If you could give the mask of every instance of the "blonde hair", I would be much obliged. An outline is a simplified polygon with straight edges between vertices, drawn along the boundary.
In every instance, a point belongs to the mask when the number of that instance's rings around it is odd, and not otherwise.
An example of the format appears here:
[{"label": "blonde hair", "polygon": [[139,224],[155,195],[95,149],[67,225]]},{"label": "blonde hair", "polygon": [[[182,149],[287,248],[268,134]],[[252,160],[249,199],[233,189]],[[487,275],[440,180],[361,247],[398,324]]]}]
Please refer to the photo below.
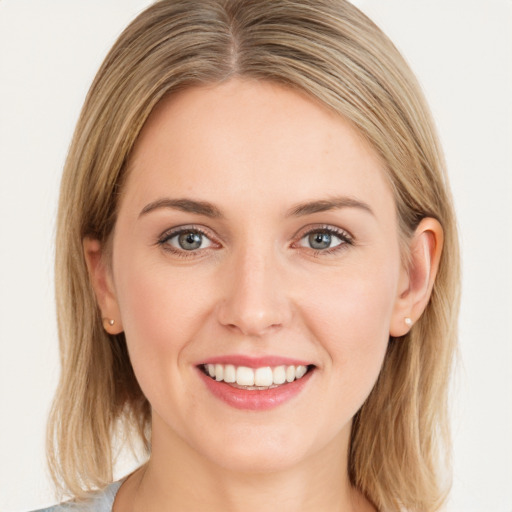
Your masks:
[{"label": "blonde hair", "polygon": [[109,336],[105,332],[88,275],[82,245],[84,237],[94,237],[107,245],[116,220],[117,200],[125,178],[126,165],[139,132],[156,104],[165,96],[194,85],[218,83],[236,76],[276,82],[302,91],[352,122],[380,155],[386,165],[390,184],[394,193],[402,237],[406,241],[424,216],[438,219],[444,230],[444,248],[431,299],[422,317],[402,339],[391,339],[378,382],[354,419],[349,456],[349,478],[381,511],[435,511],[443,504],[449,484],[449,433],[447,413],[447,388],[456,342],[459,284],[459,260],[456,224],[441,152],[429,111],[415,78],[396,48],[375,24],[346,0],[160,0],[136,18],[124,31],[104,61],[90,89],[73,138],[62,179],[57,232],[56,285],[62,372],[47,431],[50,469],[58,487],[79,497],[86,491],[106,485],[112,480],[113,444],[120,424],[125,434],[141,439],[149,452],[150,408],[136,381],[127,352],[124,335]]}]

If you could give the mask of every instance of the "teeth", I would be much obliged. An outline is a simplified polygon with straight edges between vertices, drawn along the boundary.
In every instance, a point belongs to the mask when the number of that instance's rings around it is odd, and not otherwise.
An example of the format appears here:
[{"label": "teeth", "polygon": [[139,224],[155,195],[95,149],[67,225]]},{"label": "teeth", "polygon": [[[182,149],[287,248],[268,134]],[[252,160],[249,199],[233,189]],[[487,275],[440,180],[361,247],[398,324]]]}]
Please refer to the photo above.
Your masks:
[{"label": "teeth", "polygon": [[295,374],[296,379],[300,379],[301,378],[305,375],[307,371],[307,367],[302,365],[298,365],[300,366],[297,366]]},{"label": "teeth", "polygon": [[255,385],[265,387],[271,386],[273,383],[273,373],[271,367],[264,367],[262,368],[257,368],[253,375],[255,375],[254,380]]},{"label": "teeth", "polygon": [[254,386],[254,371],[250,368],[241,366],[237,368],[236,373],[236,384],[243,386]]},{"label": "teeth", "polygon": [[222,381],[224,377],[224,369],[223,365],[219,364],[216,364],[215,367],[215,379],[218,381]]},{"label": "teeth", "polygon": [[273,369],[273,383],[277,385],[283,384],[286,380],[286,367],[284,366],[278,366]]},{"label": "teeth", "polygon": [[235,366],[231,365],[226,365],[224,368],[224,381],[227,383],[232,383],[236,382],[236,370]]},{"label": "teeth", "polygon": [[210,364],[206,364],[204,367],[206,373],[212,378],[218,381],[223,381],[227,383],[232,383],[241,386],[265,388],[292,382],[303,377],[307,372],[307,366],[301,365],[296,366],[292,365],[286,366],[251,368],[243,366],[235,367],[234,365]]}]

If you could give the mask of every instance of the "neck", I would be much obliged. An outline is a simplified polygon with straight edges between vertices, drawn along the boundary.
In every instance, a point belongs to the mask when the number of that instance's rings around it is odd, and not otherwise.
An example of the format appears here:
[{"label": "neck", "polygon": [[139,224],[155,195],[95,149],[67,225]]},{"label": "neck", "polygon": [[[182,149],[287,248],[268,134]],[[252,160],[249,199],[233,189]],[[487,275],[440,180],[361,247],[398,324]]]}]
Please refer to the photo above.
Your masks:
[{"label": "neck", "polygon": [[321,451],[287,467],[274,467],[270,470],[245,470],[233,469],[207,459],[195,451],[183,440],[176,435],[163,434],[158,427],[153,432],[151,459],[123,485],[116,501],[115,512],[119,510],[174,512],[194,510],[207,510],[211,512],[257,512],[264,511],[297,512],[364,512],[373,510],[366,501],[350,484],[347,472],[349,432],[343,432]]}]

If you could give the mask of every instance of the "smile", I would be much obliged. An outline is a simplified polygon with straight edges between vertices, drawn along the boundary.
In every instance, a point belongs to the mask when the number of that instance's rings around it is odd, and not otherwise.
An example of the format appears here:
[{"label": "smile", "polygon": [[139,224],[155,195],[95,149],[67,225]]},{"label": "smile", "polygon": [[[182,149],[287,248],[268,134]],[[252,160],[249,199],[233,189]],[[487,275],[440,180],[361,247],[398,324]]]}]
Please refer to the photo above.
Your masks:
[{"label": "smile", "polygon": [[293,382],[304,377],[308,371],[309,366],[299,365],[281,365],[273,367],[267,366],[256,368],[252,368],[245,366],[237,366],[230,364],[204,364],[203,369],[205,373],[218,382],[224,382],[237,388],[241,388],[249,390],[261,390],[273,388],[284,384]]},{"label": "smile", "polygon": [[314,364],[309,364],[296,361],[270,357],[262,358],[246,358],[239,356],[227,356],[220,358],[215,358],[197,366],[199,376],[211,394],[233,408],[254,411],[262,411],[272,409],[291,400],[300,395],[314,376],[316,367]]}]

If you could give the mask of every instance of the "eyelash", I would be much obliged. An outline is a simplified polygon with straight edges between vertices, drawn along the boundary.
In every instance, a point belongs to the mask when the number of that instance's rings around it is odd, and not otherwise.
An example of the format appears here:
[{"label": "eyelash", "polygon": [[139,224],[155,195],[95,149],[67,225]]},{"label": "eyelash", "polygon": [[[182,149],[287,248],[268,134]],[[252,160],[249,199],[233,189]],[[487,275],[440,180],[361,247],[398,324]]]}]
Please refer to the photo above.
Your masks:
[{"label": "eyelash", "polygon": [[328,225],[313,226],[303,232],[301,232],[297,242],[293,244],[295,246],[308,236],[316,233],[327,234],[338,238],[342,241],[338,245],[320,250],[321,249],[308,248],[311,250],[314,257],[326,256],[335,254],[346,249],[350,246],[354,245],[354,238],[345,230]]},{"label": "eyelash", "polygon": [[[300,233],[297,241],[293,242],[292,247],[302,247],[310,250],[315,257],[334,254],[345,249],[349,246],[354,245],[354,240],[352,236],[344,230],[331,226],[323,225],[311,227],[307,230]],[[163,250],[181,258],[189,258],[198,257],[199,253],[210,250],[210,247],[194,250],[177,249],[167,242],[181,234],[189,233],[200,234],[209,240],[212,246],[222,247],[221,245],[213,241],[213,237],[207,232],[199,226],[190,225],[171,229],[165,232],[158,238],[157,245],[161,246]],[[324,249],[316,249],[299,245],[302,240],[314,233],[328,234],[336,237],[342,241],[338,245]]]},{"label": "eyelash", "polygon": [[199,251],[204,251],[209,249],[209,247],[201,249],[188,251],[184,249],[177,249],[168,243],[170,240],[182,234],[189,233],[200,234],[209,240],[212,246],[216,245],[220,248],[220,244],[214,242],[211,235],[199,226],[190,225],[188,226],[183,226],[166,231],[158,238],[157,244],[161,246],[163,250],[181,258],[190,258],[197,257]]}]

